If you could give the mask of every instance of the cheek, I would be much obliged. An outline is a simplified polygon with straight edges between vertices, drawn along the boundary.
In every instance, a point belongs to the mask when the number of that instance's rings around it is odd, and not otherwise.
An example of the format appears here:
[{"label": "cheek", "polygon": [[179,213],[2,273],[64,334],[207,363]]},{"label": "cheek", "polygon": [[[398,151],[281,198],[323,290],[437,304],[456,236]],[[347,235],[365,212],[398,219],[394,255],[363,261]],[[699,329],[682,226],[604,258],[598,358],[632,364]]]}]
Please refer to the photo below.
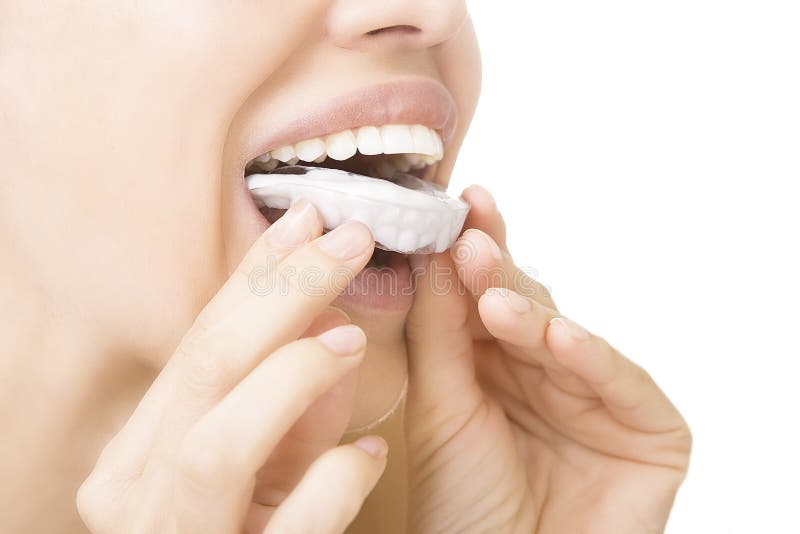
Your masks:
[{"label": "cheek", "polygon": [[434,51],[438,67],[442,77],[451,93],[459,105],[459,111],[464,114],[460,118],[469,123],[474,112],[480,92],[482,75],[480,51],[472,22],[468,19],[454,38],[444,43]]},{"label": "cheek", "polygon": [[[41,242],[54,242],[57,261],[40,269],[49,278],[70,286],[89,309],[100,310],[102,328],[111,337],[129,339],[129,346],[140,347],[140,352],[159,355],[172,345],[223,281],[222,242],[220,235],[220,173],[222,153],[230,121],[250,93],[298,46],[319,2],[122,0],[115,2],[70,2],[71,13],[42,17],[43,57],[32,57],[43,66],[28,85],[30,101],[40,106],[24,116],[48,119],[48,128],[32,123],[19,126],[48,151],[20,173],[54,179],[33,181],[25,190],[27,205],[35,205],[48,215],[41,224]],[[270,14],[284,15],[285,23],[275,24]]]},{"label": "cheek", "polygon": [[439,177],[438,181],[449,180],[454,166],[457,155],[469,127],[476,108],[481,88],[481,61],[477,40],[472,23],[468,20],[453,39],[439,46],[434,53],[437,64],[442,80],[451,92],[458,108],[459,120],[456,130],[446,150],[447,155],[440,165]]},{"label": "cheek", "polygon": [[[134,42],[137,57],[145,68],[154,69],[153,74],[161,79],[176,82],[175,89],[194,103],[227,107],[230,116],[267,76],[285,61],[311,33],[317,33],[327,4],[327,0],[306,0],[287,2],[283,0],[207,0],[203,1],[181,0],[149,0],[134,3],[128,20],[133,20]],[[169,91],[171,87],[161,87]]]}]

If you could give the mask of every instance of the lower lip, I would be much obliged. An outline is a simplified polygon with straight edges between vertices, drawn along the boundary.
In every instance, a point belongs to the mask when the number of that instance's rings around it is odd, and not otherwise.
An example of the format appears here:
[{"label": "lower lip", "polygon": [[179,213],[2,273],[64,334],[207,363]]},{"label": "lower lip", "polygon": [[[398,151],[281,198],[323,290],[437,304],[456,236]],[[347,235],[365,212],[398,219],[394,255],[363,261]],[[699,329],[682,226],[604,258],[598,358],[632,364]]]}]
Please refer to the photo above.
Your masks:
[{"label": "lower lip", "polygon": [[[342,295],[337,298],[337,304],[370,312],[405,312],[409,310],[413,301],[414,288],[408,258],[400,254],[392,254],[388,265],[383,267],[367,267],[356,275]],[[248,213],[246,224],[250,229],[249,233],[253,240],[270,226],[269,222],[257,207],[242,180],[236,192],[241,208],[240,213]]]},{"label": "lower lip", "polygon": [[[374,267],[368,266],[358,273],[343,292],[337,299],[336,303],[345,306],[361,308],[371,311],[404,312],[408,310],[412,303],[415,289],[412,279],[408,256],[396,253],[388,255],[388,264],[380,267]],[[261,232],[265,231],[270,224],[268,220],[260,210],[254,204],[251,199],[249,205],[255,211],[254,215]]]},{"label": "lower lip", "polygon": [[337,303],[347,307],[361,308],[373,311],[400,312],[407,311],[413,302],[414,287],[411,276],[411,271],[407,257],[399,254],[393,254],[390,258],[390,264],[382,267],[367,267],[359,273],[337,299]]}]

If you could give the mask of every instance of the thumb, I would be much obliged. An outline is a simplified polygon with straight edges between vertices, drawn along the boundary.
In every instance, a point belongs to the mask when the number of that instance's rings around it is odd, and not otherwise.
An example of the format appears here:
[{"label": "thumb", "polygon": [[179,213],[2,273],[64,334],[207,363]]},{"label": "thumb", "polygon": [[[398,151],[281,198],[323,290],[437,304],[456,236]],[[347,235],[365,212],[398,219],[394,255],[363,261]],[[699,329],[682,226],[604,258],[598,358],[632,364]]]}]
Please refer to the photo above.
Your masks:
[{"label": "thumb", "polygon": [[405,413],[409,446],[413,447],[416,438],[423,441],[459,415],[469,413],[482,399],[481,389],[475,379],[473,341],[470,325],[470,308],[474,303],[468,292],[460,284],[453,260],[446,254],[414,255],[410,259],[416,289],[413,304],[406,323],[406,339],[408,350],[409,384]]}]

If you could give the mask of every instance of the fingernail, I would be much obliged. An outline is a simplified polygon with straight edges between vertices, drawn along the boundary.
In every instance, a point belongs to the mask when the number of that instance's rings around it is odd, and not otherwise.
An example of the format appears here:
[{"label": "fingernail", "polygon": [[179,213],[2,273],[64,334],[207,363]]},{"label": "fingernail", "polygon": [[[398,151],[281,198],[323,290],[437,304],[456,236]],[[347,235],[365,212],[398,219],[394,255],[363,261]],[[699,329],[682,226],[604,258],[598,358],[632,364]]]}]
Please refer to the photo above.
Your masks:
[{"label": "fingernail", "polygon": [[493,239],[489,235],[484,232],[480,230],[474,229],[470,229],[467,233],[473,233],[479,235],[487,245],[491,254],[494,259],[499,260],[503,259],[502,251]]},{"label": "fingernail", "polygon": [[563,329],[569,336],[578,341],[585,341],[590,339],[591,335],[588,330],[571,320],[565,317],[561,317],[559,318],[554,318],[549,323]]},{"label": "fingernail", "polygon": [[362,350],[366,344],[366,338],[364,333],[357,325],[346,325],[337,327],[320,334],[317,338],[321,343],[334,352],[342,356],[354,355]]},{"label": "fingernail", "polygon": [[388,445],[384,439],[378,436],[368,436],[357,439],[353,444],[370,455],[377,459],[382,459],[386,457],[388,452]]},{"label": "fingernail", "polygon": [[356,222],[347,222],[324,235],[317,240],[317,246],[325,253],[335,258],[342,260],[347,260],[361,255],[372,242],[372,237],[370,232],[367,227],[360,223]]},{"label": "fingernail", "polygon": [[506,288],[494,288],[488,288],[485,293],[491,296],[496,295],[505,299],[507,305],[514,311],[520,314],[524,314],[532,310],[530,301],[517,293]]},{"label": "fingernail", "polygon": [[270,242],[278,247],[291,248],[295,248],[306,242],[309,238],[317,216],[315,208],[305,199],[300,199],[291,205],[289,209],[268,229],[270,236]]}]

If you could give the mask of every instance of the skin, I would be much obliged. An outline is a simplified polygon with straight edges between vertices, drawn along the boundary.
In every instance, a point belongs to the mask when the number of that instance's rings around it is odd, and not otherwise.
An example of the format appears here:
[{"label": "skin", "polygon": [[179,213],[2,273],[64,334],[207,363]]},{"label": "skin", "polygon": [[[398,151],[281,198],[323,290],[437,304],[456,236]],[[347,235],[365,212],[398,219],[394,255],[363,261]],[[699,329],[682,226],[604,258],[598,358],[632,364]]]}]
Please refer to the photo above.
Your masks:
[{"label": "skin", "polygon": [[[692,439],[685,421],[648,374],[600,338],[560,314],[547,291],[516,268],[505,243],[505,225],[489,192],[475,185],[463,193],[472,205],[466,231],[449,254],[414,259],[423,274],[408,323],[410,386],[405,420],[410,454],[410,531],[585,532],[624,533],[663,532],[675,495],[687,471]],[[429,281],[435,266],[465,291],[434,292]]]},{"label": "skin", "polygon": [[[338,230],[346,238],[330,251],[320,244],[320,220],[311,206],[295,206],[296,225],[276,223],[263,234],[243,214],[240,197],[241,157],[269,125],[289,119],[296,110],[359,87],[410,77],[434,78],[452,91],[460,119],[435,179],[446,184],[479,95],[479,61],[474,35],[463,2],[335,0],[236,2],[53,0],[47,3],[8,0],[0,4],[0,156],[4,163],[0,181],[0,378],[0,480],[0,526],[3,531],[184,531],[343,531],[361,509],[349,531],[644,532],[663,530],[673,498],[687,469],[691,439],[685,422],[649,376],[602,340],[565,321],[544,289],[518,274],[505,243],[504,224],[488,191],[474,187],[464,193],[473,206],[462,241],[448,254],[412,259],[420,278],[412,310],[375,320],[362,311],[328,309],[337,294],[326,284],[315,299],[303,294],[260,297],[247,289],[244,276],[271,254],[284,266],[312,265],[328,273],[360,270],[374,245],[357,223]],[[354,445],[346,431],[374,420],[396,401],[408,368],[408,394],[403,411]],[[436,292],[430,288],[432,262],[446,270],[454,291]],[[515,293],[528,304],[520,314],[509,303]],[[373,30],[398,26],[417,26],[417,33]],[[330,336],[350,349],[337,356]]]}]

